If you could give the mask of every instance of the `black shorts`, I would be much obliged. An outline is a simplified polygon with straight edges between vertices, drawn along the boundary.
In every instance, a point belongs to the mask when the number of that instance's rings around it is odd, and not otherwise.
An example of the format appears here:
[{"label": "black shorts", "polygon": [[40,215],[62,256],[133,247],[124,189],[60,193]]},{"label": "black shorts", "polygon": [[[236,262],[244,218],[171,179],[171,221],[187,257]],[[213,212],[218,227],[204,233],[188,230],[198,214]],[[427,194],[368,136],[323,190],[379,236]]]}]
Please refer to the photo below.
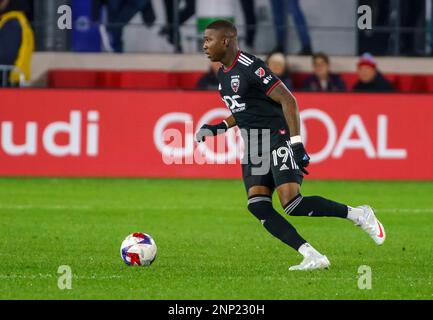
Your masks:
[{"label": "black shorts", "polygon": [[296,164],[293,158],[293,153],[289,141],[285,141],[272,148],[271,152],[267,152],[259,156],[248,156],[248,163],[244,158],[242,166],[242,171],[244,184],[247,191],[253,186],[264,186],[268,187],[272,190],[285,183],[294,183],[302,184],[303,178],[303,173]]}]

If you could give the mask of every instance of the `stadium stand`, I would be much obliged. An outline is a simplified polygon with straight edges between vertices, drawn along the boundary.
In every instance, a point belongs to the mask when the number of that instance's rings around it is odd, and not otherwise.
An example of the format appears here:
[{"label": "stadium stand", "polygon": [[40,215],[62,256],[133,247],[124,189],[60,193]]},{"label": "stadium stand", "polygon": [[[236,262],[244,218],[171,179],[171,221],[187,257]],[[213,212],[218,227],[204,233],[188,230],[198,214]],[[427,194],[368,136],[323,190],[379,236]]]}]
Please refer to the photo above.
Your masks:
[{"label": "stadium stand", "polygon": [[[145,89],[194,89],[198,79],[205,73],[201,71],[177,71],[173,72],[161,71],[141,71],[125,70],[121,71],[113,70],[87,70],[55,69],[48,71],[48,86],[52,88],[92,88]],[[433,74],[429,75],[411,74],[385,73],[385,77],[392,82],[399,92],[433,92]],[[292,74],[295,90],[301,88],[304,80],[310,73],[305,72],[297,72]],[[352,72],[346,72],[341,75],[348,88],[351,89],[357,80],[357,74]]]},{"label": "stadium stand", "polygon": [[[199,78],[207,71],[209,66],[206,58],[200,54],[185,55],[127,54],[118,55],[104,54],[39,53],[35,53],[33,59],[32,85],[37,86],[56,88],[93,88],[146,89],[178,90],[183,89],[187,90],[194,89]],[[386,78],[390,80],[399,92],[408,92],[429,93],[433,92],[433,66],[430,58],[408,58],[378,57],[377,61]],[[358,57],[332,56],[332,71],[340,74],[347,86],[350,91],[357,79],[356,68]],[[302,86],[304,80],[311,72],[311,57],[287,56],[292,72],[293,82],[295,90],[299,90]]]}]

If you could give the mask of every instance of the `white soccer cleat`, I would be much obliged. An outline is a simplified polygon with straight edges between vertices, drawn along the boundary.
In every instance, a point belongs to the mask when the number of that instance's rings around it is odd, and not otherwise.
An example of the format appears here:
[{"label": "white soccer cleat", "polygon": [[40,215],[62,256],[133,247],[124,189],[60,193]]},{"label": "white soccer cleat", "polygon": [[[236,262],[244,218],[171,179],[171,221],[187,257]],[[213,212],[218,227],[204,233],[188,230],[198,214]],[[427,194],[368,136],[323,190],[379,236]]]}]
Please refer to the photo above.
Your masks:
[{"label": "white soccer cleat", "polygon": [[301,264],[290,267],[289,270],[292,271],[298,270],[305,271],[320,269],[325,269],[329,268],[331,264],[330,263],[328,259],[325,255],[317,254],[312,254],[305,257]]},{"label": "white soccer cleat", "polygon": [[366,232],[367,232],[377,245],[382,245],[385,240],[386,236],[384,227],[376,217],[372,208],[367,205],[357,207],[365,211],[363,215],[359,216],[358,221],[356,225],[362,228]]}]

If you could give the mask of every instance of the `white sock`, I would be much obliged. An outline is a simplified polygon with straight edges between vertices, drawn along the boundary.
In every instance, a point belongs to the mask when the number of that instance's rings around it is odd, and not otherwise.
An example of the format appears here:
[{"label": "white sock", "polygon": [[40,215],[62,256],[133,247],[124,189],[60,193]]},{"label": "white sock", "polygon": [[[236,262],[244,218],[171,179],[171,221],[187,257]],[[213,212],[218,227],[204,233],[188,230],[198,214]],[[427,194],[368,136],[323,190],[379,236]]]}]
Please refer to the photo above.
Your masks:
[{"label": "white sock", "polygon": [[320,255],[321,254],[308,243],[305,243],[299,247],[298,252],[302,254],[305,258],[306,257],[312,254],[316,254]]},{"label": "white sock", "polygon": [[356,208],[348,206],[348,213],[347,218],[351,220],[355,223],[359,222],[358,221],[359,216],[363,215],[364,214],[364,210],[360,208]]}]

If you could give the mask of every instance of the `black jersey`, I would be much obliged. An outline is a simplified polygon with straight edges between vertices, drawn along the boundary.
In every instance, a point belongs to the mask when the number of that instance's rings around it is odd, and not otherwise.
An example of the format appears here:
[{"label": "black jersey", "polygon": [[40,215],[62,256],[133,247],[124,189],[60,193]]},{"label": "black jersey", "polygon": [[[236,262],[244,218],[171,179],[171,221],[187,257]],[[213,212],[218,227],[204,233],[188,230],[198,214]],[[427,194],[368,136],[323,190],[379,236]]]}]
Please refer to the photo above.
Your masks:
[{"label": "black jersey", "polygon": [[[289,131],[282,109],[282,106],[268,97],[269,93],[282,81],[273,74],[262,60],[252,55],[239,51],[233,64],[227,68],[221,67],[217,74],[219,85],[219,91],[223,100],[235,118],[237,126],[241,129],[242,136],[244,140],[247,154],[253,151],[256,145],[262,152],[270,151],[272,147],[290,138]],[[270,141],[265,145],[265,140]],[[269,150],[266,145],[271,148]]]}]

